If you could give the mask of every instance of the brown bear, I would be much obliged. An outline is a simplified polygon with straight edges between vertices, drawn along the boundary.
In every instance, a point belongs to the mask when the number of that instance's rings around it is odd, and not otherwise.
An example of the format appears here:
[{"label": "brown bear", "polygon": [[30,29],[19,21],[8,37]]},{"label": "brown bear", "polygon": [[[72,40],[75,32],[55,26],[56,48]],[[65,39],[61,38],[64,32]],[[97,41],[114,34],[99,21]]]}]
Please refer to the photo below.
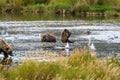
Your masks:
[{"label": "brown bear", "polygon": [[89,31],[88,29],[86,33],[88,34],[86,35],[88,35],[92,34],[91,33],[90,29]]},{"label": "brown bear", "polygon": [[7,43],[1,39],[0,40],[0,53],[3,52],[4,58],[3,60],[5,60],[8,56],[9,55],[13,56],[12,55],[12,47]]},{"label": "brown bear", "polygon": [[70,42],[68,43],[73,43],[73,41],[70,41],[69,38],[71,34],[71,32],[69,30],[65,29],[64,29],[61,35],[61,40],[63,43]]},{"label": "brown bear", "polygon": [[53,35],[49,33],[46,33],[41,36],[41,41],[44,42],[56,42],[56,37]]}]

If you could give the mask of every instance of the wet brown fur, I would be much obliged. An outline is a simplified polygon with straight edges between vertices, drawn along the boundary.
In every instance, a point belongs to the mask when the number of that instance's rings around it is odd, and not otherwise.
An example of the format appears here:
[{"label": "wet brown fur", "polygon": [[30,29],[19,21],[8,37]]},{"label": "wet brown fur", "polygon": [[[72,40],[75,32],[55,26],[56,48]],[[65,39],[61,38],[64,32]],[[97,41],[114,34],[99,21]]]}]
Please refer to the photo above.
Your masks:
[{"label": "wet brown fur", "polygon": [[56,42],[56,37],[53,35],[49,33],[45,33],[45,34],[41,36],[41,41],[44,42]]},{"label": "wet brown fur", "polygon": [[12,47],[7,43],[1,39],[0,40],[0,53],[3,52],[4,57],[3,61],[4,60],[9,56],[7,55],[12,55]]},{"label": "wet brown fur", "polygon": [[69,30],[65,29],[64,29],[61,35],[61,40],[63,43],[70,42],[68,43],[73,43],[73,41],[69,40],[69,38],[71,34],[71,32]]}]

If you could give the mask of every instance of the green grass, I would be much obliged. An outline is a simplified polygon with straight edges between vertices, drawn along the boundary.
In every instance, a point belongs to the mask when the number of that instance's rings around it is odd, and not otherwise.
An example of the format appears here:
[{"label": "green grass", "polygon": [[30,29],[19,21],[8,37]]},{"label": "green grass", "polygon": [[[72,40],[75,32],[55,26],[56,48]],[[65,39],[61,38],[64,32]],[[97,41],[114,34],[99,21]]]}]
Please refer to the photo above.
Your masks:
[{"label": "green grass", "polygon": [[3,7],[6,3],[6,1],[4,0],[0,0],[0,7]]},{"label": "green grass", "polygon": [[73,51],[71,56],[69,57],[62,57],[55,62],[47,62],[29,61],[25,62],[20,65],[16,67],[12,67],[8,70],[4,69],[0,69],[1,71],[0,80],[81,80],[79,79],[84,80],[120,80],[120,64],[119,60],[115,58],[110,58],[112,59],[105,58],[102,60],[91,56],[86,49],[77,49]]},{"label": "green grass", "polygon": [[109,5],[105,6],[104,6],[96,5],[98,6],[90,7],[90,11],[99,12],[104,11],[108,11],[113,10],[112,7],[113,6],[107,6]]}]

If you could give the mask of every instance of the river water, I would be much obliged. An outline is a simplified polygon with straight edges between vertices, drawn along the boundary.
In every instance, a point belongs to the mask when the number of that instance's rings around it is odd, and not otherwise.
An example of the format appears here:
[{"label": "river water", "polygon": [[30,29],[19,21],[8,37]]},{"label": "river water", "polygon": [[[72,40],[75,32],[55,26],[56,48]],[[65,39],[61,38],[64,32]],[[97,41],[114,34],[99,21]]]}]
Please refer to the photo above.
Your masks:
[{"label": "river water", "polygon": [[[61,42],[60,38],[61,34],[61,33],[64,29],[68,29],[72,34],[71,35],[70,40],[72,40],[75,42],[69,44],[72,49],[71,50],[75,49],[76,48],[82,48],[87,45],[89,40],[87,39],[91,38],[96,50],[97,54],[98,57],[111,55],[113,51],[117,54],[120,52],[120,19],[115,20],[111,19],[109,20],[37,20],[33,21],[23,20],[17,20],[19,21],[12,20],[6,21],[8,20],[1,20],[0,23],[0,38],[4,40],[10,44],[13,48],[13,52],[15,55],[24,54],[28,51],[36,51],[40,49],[54,51],[58,53],[59,53],[63,50],[57,49],[54,47],[63,47],[67,44]],[[40,40],[42,34],[46,33],[47,32],[48,32],[56,36],[57,41],[56,43],[52,43],[42,42]],[[91,34],[89,35],[86,34],[87,30],[91,30]]]}]

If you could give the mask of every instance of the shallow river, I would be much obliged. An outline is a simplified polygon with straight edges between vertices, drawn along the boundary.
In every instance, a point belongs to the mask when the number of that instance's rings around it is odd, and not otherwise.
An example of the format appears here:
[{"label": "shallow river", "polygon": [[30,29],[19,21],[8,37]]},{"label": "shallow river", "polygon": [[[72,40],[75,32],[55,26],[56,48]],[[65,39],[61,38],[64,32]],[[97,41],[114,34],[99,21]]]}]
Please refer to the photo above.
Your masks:
[{"label": "shallow river", "polygon": [[[120,52],[120,20],[95,20],[90,21],[86,20],[69,20],[71,21],[63,20],[65,21],[60,20],[56,21],[52,20],[54,21],[1,21],[0,24],[0,38],[4,40],[13,46],[13,53],[16,55],[24,53],[22,54],[24,54],[28,51],[35,51],[41,49],[59,52],[60,52],[63,50],[55,49],[56,45],[58,47],[63,47],[67,44],[61,42],[60,38],[62,30],[64,29],[68,29],[72,33],[70,39],[71,40],[75,41],[76,42],[72,43],[69,44],[72,49],[72,50],[76,48],[83,48],[88,42],[88,38],[92,37],[92,41],[96,49],[95,51],[97,52],[97,56],[104,56],[111,55],[111,54],[113,50],[116,54]],[[40,40],[40,36],[47,32],[48,32],[56,36],[57,40],[57,42],[55,43],[49,43],[41,42]],[[87,29],[91,31],[91,34],[89,35],[86,34]]]}]

